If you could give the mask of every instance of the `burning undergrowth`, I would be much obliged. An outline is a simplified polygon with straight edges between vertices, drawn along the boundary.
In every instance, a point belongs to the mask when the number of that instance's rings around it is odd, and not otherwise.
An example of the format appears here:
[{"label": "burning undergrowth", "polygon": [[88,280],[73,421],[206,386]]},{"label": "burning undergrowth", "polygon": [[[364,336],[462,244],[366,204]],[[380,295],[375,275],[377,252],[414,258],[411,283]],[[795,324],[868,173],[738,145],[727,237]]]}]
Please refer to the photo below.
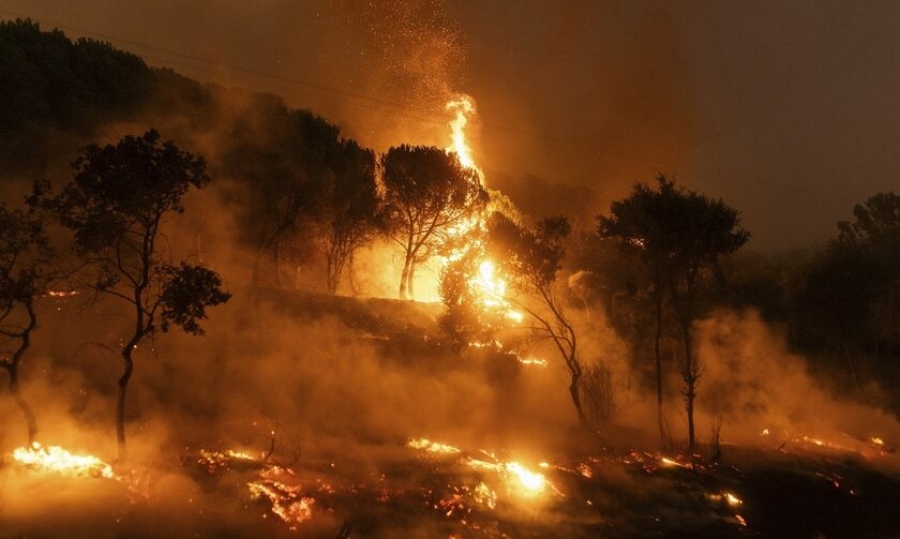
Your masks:
[{"label": "burning undergrowth", "polygon": [[[425,307],[396,302],[306,301],[314,313],[295,312],[257,300],[231,304],[203,341],[175,341],[171,348],[141,349],[142,375],[135,387],[131,464],[109,462],[113,442],[99,404],[110,398],[101,389],[109,370],[54,377],[55,385],[29,384],[29,390],[56,395],[36,407],[46,426],[38,438],[48,446],[59,443],[76,455],[98,454],[85,471],[59,472],[15,458],[8,431],[0,473],[0,520],[12,536],[51,537],[64,526],[72,537],[218,536],[239,537],[761,537],[823,534],[878,536],[900,529],[890,505],[900,498],[895,433],[884,429],[862,437],[813,422],[772,422],[768,430],[746,430],[776,415],[725,424],[721,457],[695,456],[650,450],[657,443],[623,426],[588,435],[569,430],[564,374],[556,364],[526,365],[499,374],[488,366],[489,357],[471,360],[453,355],[436,340],[433,314]],[[63,397],[70,394],[95,404],[66,411]],[[724,379],[710,368],[709,387]],[[778,392],[773,392],[768,406],[776,411]],[[852,531],[847,522],[866,522]]]},{"label": "burning undergrowth", "polygon": [[[6,499],[19,510],[10,530],[42,536],[38,515],[74,502],[80,515],[60,513],[76,530],[140,537],[156,534],[221,533],[228,529],[228,536],[313,537],[744,537],[795,536],[853,530],[846,526],[860,516],[882,510],[887,512],[856,529],[863,536],[874,536],[899,524],[888,509],[900,493],[900,482],[866,468],[859,454],[803,441],[764,451],[731,448],[731,458],[718,462],[680,455],[599,446],[599,438],[574,436],[566,448],[547,449],[542,460],[510,449],[488,450],[420,437],[380,444],[358,443],[356,456],[365,454],[364,461],[318,450],[304,453],[278,449],[278,438],[272,437],[267,448],[185,448],[166,472],[159,468],[147,471],[150,480],[142,496],[129,496],[128,475],[120,468],[91,461],[86,469],[52,467],[17,456],[6,460],[1,477],[29,494],[50,486],[51,492],[31,504],[33,523],[23,516],[21,498]],[[895,459],[890,449],[882,446],[869,459]],[[801,512],[815,507],[831,509],[827,514]],[[789,507],[800,513],[786,516]]]}]

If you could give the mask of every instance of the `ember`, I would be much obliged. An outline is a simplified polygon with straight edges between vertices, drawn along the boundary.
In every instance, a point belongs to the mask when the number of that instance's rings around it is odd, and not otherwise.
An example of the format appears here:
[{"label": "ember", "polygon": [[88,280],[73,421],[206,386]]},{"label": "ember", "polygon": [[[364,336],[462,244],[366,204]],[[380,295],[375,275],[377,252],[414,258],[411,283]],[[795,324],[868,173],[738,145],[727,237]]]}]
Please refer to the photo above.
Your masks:
[{"label": "ember", "polygon": [[288,524],[291,530],[297,530],[296,526],[312,518],[312,509],[315,499],[303,495],[303,489],[298,485],[294,485],[278,480],[279,476],[289,472],[285,469],[278,467],[272,467],[260,473],[260,479],[247,484],[253,498],[257,499],[264,498],[270,502],[272,512]]}]

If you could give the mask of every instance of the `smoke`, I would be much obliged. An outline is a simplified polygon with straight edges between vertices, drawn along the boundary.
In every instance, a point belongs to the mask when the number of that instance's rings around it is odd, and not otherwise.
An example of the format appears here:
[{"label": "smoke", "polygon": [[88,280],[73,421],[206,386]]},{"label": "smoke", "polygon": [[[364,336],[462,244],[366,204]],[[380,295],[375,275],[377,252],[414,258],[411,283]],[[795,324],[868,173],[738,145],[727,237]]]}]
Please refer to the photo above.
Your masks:
[{"label": "smoke", "polygon": [[[790,352],[783,332],[765,323],[753,310],[740,313],[722,311],[696,324],[698,351],[703,370],[697,401],[709,424],[717,417],[722,417],[722,439],[742,443],[759,443],[776,445],[804,436],[828,439],[837,444],[857,448],[872,436],[894,439],[900,434],[900,424],[882,410],[834,397],[809,372],[809,365],[804,358]],[[878,394],[873,388],[869,388],[868,394]],[[761,436],[764,431],[770,434]]]}]

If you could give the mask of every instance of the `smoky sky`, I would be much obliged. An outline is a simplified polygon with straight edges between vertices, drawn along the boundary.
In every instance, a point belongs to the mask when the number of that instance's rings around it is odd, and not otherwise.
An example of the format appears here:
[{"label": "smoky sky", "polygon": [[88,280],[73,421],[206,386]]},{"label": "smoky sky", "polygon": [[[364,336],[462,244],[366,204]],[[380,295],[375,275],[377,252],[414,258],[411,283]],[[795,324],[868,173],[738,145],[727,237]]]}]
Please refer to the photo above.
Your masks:
[{"label": "smoky sky", "polygon": [[59,25],[71,38],[87,34],[143,56],[151,65],[168,66],[188,76],[282,95],[291,106],[311,109],[341,126],[343,132],[380,151],[400,143],[446,145],[444,98],[462,91],[476,99],[480,119],[473,137],[476,158],[490,179],[491,173],[592,187],[597,194],[597,213],[607,212],[610,200],[625,195],[635,181],[651,181],[659,173],[738,208],[754,237],[748,247],[768,250],[800,247],[835,236],[837,220],[852,218],[851,207],[878,192],[896,189],[900,158],[895,148],[900,132],[900,4],[871,1],[768,2],[550,1],[411,0],[390,2],[351,0],[263,1],[201,0],[190,2],[136,0],[127,4],[110,0],[2,0],[0,17],[29,16],[47,30]]}]

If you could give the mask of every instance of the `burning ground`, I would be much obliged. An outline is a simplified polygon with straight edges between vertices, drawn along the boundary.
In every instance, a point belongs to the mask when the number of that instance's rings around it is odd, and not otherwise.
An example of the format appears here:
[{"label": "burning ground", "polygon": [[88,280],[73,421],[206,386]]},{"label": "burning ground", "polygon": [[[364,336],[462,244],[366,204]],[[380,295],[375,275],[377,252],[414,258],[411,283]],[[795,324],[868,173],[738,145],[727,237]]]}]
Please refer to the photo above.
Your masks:
[{"label": "burning ground", "polygon": [[[361,300],[279,292],[244,296],[224,310],[204,340],[176,339],[143,352],[143,373],[136,387],[131,458],[127,464],[115,464],[109,407],[115,361],[94,350],[95,361],[41,362],[28,386],[30,394],[52,393],[56,398],[34,398],[42,421],[41,448],[17,448],[17,421],[6,422],[0,477],[0,518],[4,537],[140,537],[164,536],[295,537],[760,537],[886,537],[900,532],[900,518],[893,509],[900,496],[899,464],[890,423],[869,422],[886,437],[842,433],[822,420],[803,432],[798,411],[769,430],[740,431],[753,422],[726,421],[720,456],[714,459],[706,447],[697,456],[655,451],[656,441],[638,428],[639,405],[624,410],[621,421],[593,435],[574,430],[564,392],[565,376],[556,365],[509,363],[501,367],[492,357],[458,357],[441,344],[436,325],[437,306],[388,300]],[[56,323],[71,315],[65,300],[60,300]],[[16,418],[16,410],[4,402],[5,417]],[[740,442],[728,443],[730,430]]]}]

